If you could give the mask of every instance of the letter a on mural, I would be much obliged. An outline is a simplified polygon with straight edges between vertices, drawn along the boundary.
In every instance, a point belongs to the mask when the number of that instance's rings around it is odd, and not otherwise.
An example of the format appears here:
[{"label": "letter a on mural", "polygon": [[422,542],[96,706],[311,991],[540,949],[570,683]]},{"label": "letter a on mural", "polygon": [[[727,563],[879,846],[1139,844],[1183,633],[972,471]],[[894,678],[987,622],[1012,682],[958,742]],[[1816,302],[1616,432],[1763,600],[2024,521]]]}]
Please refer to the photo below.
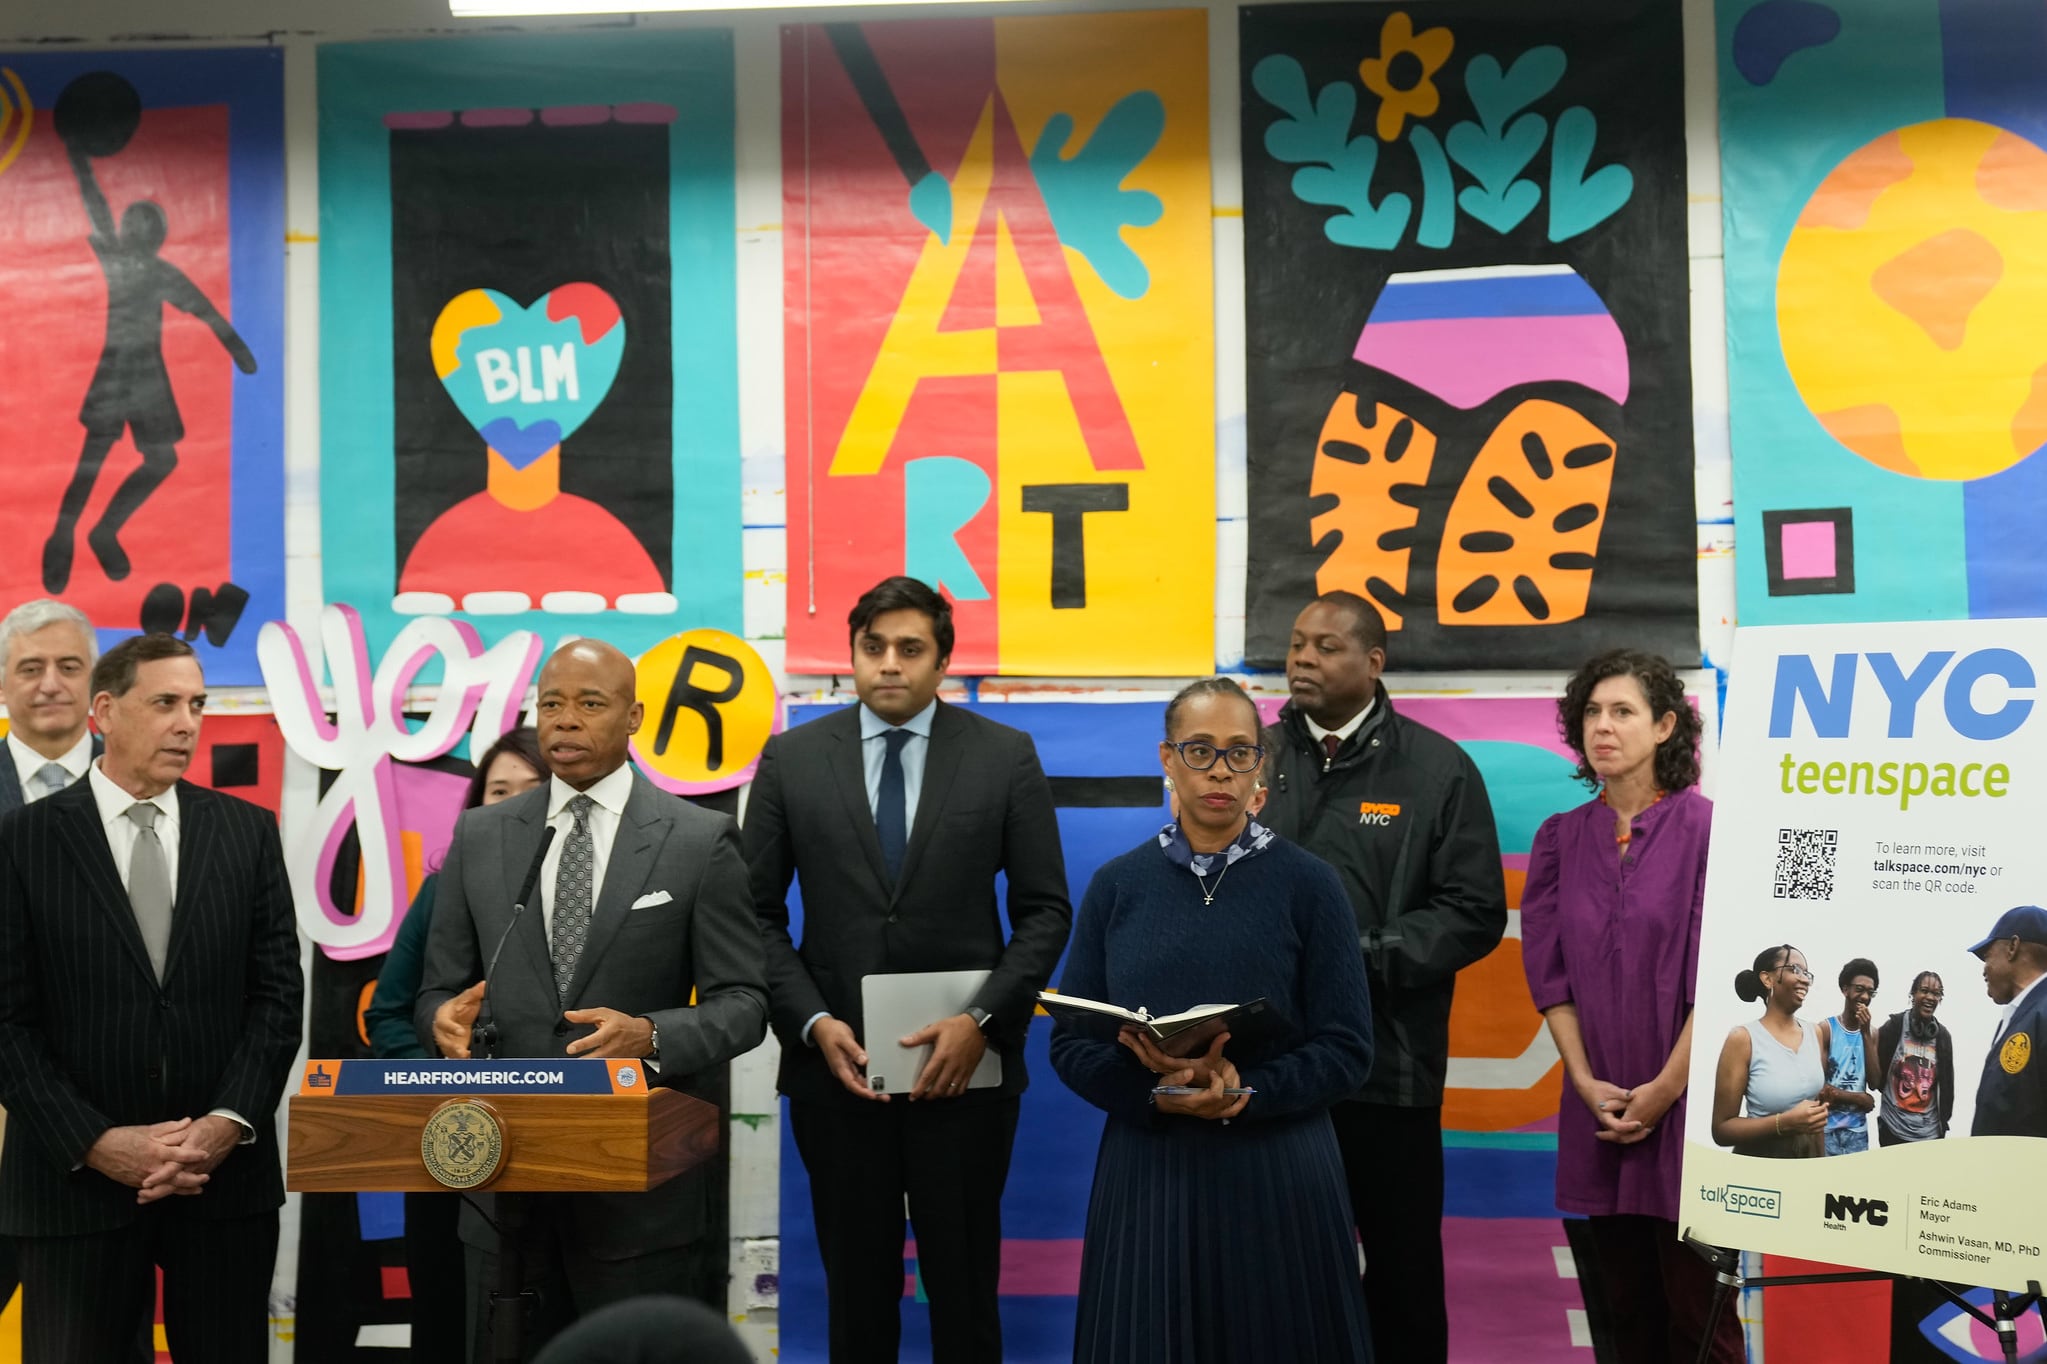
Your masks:
[{"label": "letter a on mural", "polygon": [[1247,657],[1278,662],[1300,603],[1317,592],[1347,589],[1379,604],[1403,668],[1564,667],[1623,642],[1685,661],[1698,658],[1693,454],[1691,441],[1680,13],[1670,3],[1459,4],[1258,6],[1242,22],[1249,500]]},{"label": "letter a on mural", "polygon": [[1189,12],[789,27],[783,50],[789,540],[788,665],[795,671],[839,671],[847,661],[846,613],[861,591],[881,578],[903,572],[938,586],[956,606],[955,672],[1085,675],[1203,673],[1212,667],[1214,544],[1213,304],[1204,16]]}]

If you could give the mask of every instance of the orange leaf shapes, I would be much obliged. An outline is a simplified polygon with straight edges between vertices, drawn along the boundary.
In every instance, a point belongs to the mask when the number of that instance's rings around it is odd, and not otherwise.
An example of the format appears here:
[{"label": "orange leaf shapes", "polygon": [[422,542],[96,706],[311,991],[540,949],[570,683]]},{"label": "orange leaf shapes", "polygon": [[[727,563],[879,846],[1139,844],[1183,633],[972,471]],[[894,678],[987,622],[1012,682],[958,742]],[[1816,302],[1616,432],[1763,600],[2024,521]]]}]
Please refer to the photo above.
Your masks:
[{"label": "orange leaf shapes", "polygon": [[1575,410],[1547,400],[1528,400],[1515,407],[1486,440],[1451,506],[1437,568],[1443,625],[1537,625],[1578,619],[1585,612],[1612,483],[1615,448],[1614,439]]},{"label": "orange leaf shapes", "polygon": [[1323,425],[1313,466],[1311,496],[1319,506],[1334,498],[1335,505],[1311,518],[1310,533],[1327,554],[1317,573],[1317,593],[1341,589],[1370,597],[1382,608],[1389,629],[1399,629],[1407,589],[1421,495],[1437,451],[1436,433],[1385,403],[1373,403],[1371,425],[1360,424],[1359,413],[1365,404],[1351,391],[1338,394]]}]

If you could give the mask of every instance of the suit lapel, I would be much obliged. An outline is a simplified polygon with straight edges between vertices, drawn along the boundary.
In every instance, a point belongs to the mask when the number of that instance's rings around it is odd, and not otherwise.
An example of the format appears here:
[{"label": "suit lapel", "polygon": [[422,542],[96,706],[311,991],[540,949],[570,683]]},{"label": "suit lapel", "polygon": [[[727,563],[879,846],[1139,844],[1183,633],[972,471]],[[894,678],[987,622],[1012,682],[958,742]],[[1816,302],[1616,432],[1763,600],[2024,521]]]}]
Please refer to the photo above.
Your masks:
[{"label": "suit lapel", "polygon": [[941,816],[962,762],[961,717],[941,701],[934,715],[927,749],[916,815],[898,881],[892,892],[893,899],[910,880]]},{"label": "suit lapel", "polygon": [[[546,823],[549,785],[544,781],[533,798],[522,797],[519,811],[500,826],[501,841],[499,863],[506,913],[510,913],[540,845]],[[545,890],[538,881],[512,935],[551,996],[554,991],[551,957],[541,904]],[[496,946],[494,940],[481,945],[487,952]]]},{"label": "suit lapel", "polygon": [[662,809],[661,796],[636,772],[605,869],[604,880],[596,895],[585,946],[567,995],[564,1008],[576,1008],[596,966],[623,925],[631,905],[648,882],[660,847],[669,833],[673,818]]},{"label": "suit lapel", "polygon": [[863,761],[859,705],[846,708],[844,722],[837,725],[829,761],[842,803],[848,813],[855,840],[860,844],[875,883],[886,891],[890,885],[868,794]]},{"label": "suit lapel", "polygon": [[0,743],[0,815],[23,807],[24,796],[13,755],[6,743]]},{"label": "suit lapel", "polygon": [[45,798],[61,811],[62,817],[54,821],[60,839],[71,854],[96,903],[109,920],[110,928],[139,968],[154,984],[156,977],[113,858],[89,784],[80,781],[64,792]]},{"label": "suit lapel", "polygon": [[219,842],[218,812],[212,794],[185,781],[177,787],[179,820],[177,882],[174,899],[170,939],[166,951],[164,978],[167,983],[178,962],[182,945],[196,929],[194,921],[202,910],[202,889],[210,884],[211,867]]}]

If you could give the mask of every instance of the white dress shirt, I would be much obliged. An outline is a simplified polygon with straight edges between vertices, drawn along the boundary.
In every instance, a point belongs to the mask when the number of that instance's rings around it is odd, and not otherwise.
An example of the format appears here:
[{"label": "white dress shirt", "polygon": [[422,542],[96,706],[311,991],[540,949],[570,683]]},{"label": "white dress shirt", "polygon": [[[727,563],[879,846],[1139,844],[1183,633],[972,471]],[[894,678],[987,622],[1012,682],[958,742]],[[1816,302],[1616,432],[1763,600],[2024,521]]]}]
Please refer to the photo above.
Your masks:
[{"label": "white dress shirt", "polygon": [[[86,774],[124,892],[129,888],[131,865],[140,830],[126,812],[137,803],[153,804],[160,812],[154,827],[161,843],[168,879],[173,891],[174,924],[181,824],[176,787],[170,787],[147,802],[140,802],[103,773],[100,761],[92,761]],[[207,1116],[222,1116],[234,1122],[244,1131],[238,1145],[252,1145],[257,1138],[253,1126],[236,1111],[223,1108],[210,1110]]]},{"label": "white dress shirt", "polygon": [[935,697],[924,709],[900,726],[893,726],[862,704],[859,708],[864,776],[871,814],[878,814],[880,786],[887,748],[884,736],[898,727],[914,737],[903,745],[900,757],[904,779],[905,833],[914,827],[929,746],[930,735],[938,703]]},{"label": "white dress shirt", "polygon": [[1372,712],[1376,704],[1376,694],[1366,707],[1339,728],[1332,730],[1323,728],[1304,712],[1301,715],[1319,746],[1329,734],[1335,734],[1340,740],[1348,740],[1362,725]]},{"label": "white dress shirt", "polygon": [[53,761],[65,772],[72,784],[85,776],[92,761],[92,736],[89,728],[68,751],[55,759],[47,759],[30,747],[15,733],[10,731],[5,742],[14,763],[25,804],[32,803],[50,793],[37,778],[46,766]]},{"label": "white dress shirt", "polygon": [[[900,757],[904,780],[905,835],[914,827],[929,747],[930,734],[938,703],[935,697],[924,709],[900,726],[892,726],[861,703],[859,707],[863,767],[870,814],[877,817],[881,778],[886,756],[885,735],[898,727],[914,737],[903,745]],[[814,1023],[830,1014],[822,1010],[806,1021],[801,1038],[809,1044]]]},{"label": "white dress shirt", "polygon": [[2010,1025],[2011,1020],[2025,1002],[2028,997],[2047,977],[2044,975],[2036,977],[2016,994],[2011,1002],[2003,1007],[1998,1028],[1992,1042],[1992,1046],[1999,1045]]},{"label": "white dress shirt", "polygon": [[587,791],[579,792],[556,775],[549,778],[547,825],[557,831],[543,863],[539,886],[540,907],[544,932],[551,944],[555,884],[562,856],[575,818],[566,807],[579,794],[589,796],[594,803],[587,817],[593,849],[591,907],[593,911],[603,888],[607,866],[633,782],[633,768],[626,763],[592,785]]},{"label": "white dress shirt", "polygon": [[140,802],[105,775],[99,763],[90,764],[88,776],[113,859],[125,892],[130,885],[130,867],[140,830],[125,814],[133,806],[139,803],[153,804],[160,812],[155,827],[162,845],[169,882],[173,889],[174,911],[179,864],[179,806],[175,785],[146,802]]}]

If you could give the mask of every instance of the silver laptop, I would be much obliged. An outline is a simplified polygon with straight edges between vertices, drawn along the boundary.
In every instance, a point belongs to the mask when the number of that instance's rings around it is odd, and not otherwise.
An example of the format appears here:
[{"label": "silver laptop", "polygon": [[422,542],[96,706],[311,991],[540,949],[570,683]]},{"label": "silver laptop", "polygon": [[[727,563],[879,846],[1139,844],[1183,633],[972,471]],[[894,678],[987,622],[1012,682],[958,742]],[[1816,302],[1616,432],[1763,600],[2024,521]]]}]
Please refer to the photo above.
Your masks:
[{"label": "silver laptop", "polygon": [[[897,1040],[915,1033],[935,1021],[964,1012],[989,976],[988,970],[868,975],[862,978],[863,1004],[869,1085],[878,1093],[909,1094],[932,1050],[930,1045],[905,1049]],[[972,1089],[1000,1086],[1002,1079],[1002,1058],[992,1046],[985,1051],[967,1086]]]}]

